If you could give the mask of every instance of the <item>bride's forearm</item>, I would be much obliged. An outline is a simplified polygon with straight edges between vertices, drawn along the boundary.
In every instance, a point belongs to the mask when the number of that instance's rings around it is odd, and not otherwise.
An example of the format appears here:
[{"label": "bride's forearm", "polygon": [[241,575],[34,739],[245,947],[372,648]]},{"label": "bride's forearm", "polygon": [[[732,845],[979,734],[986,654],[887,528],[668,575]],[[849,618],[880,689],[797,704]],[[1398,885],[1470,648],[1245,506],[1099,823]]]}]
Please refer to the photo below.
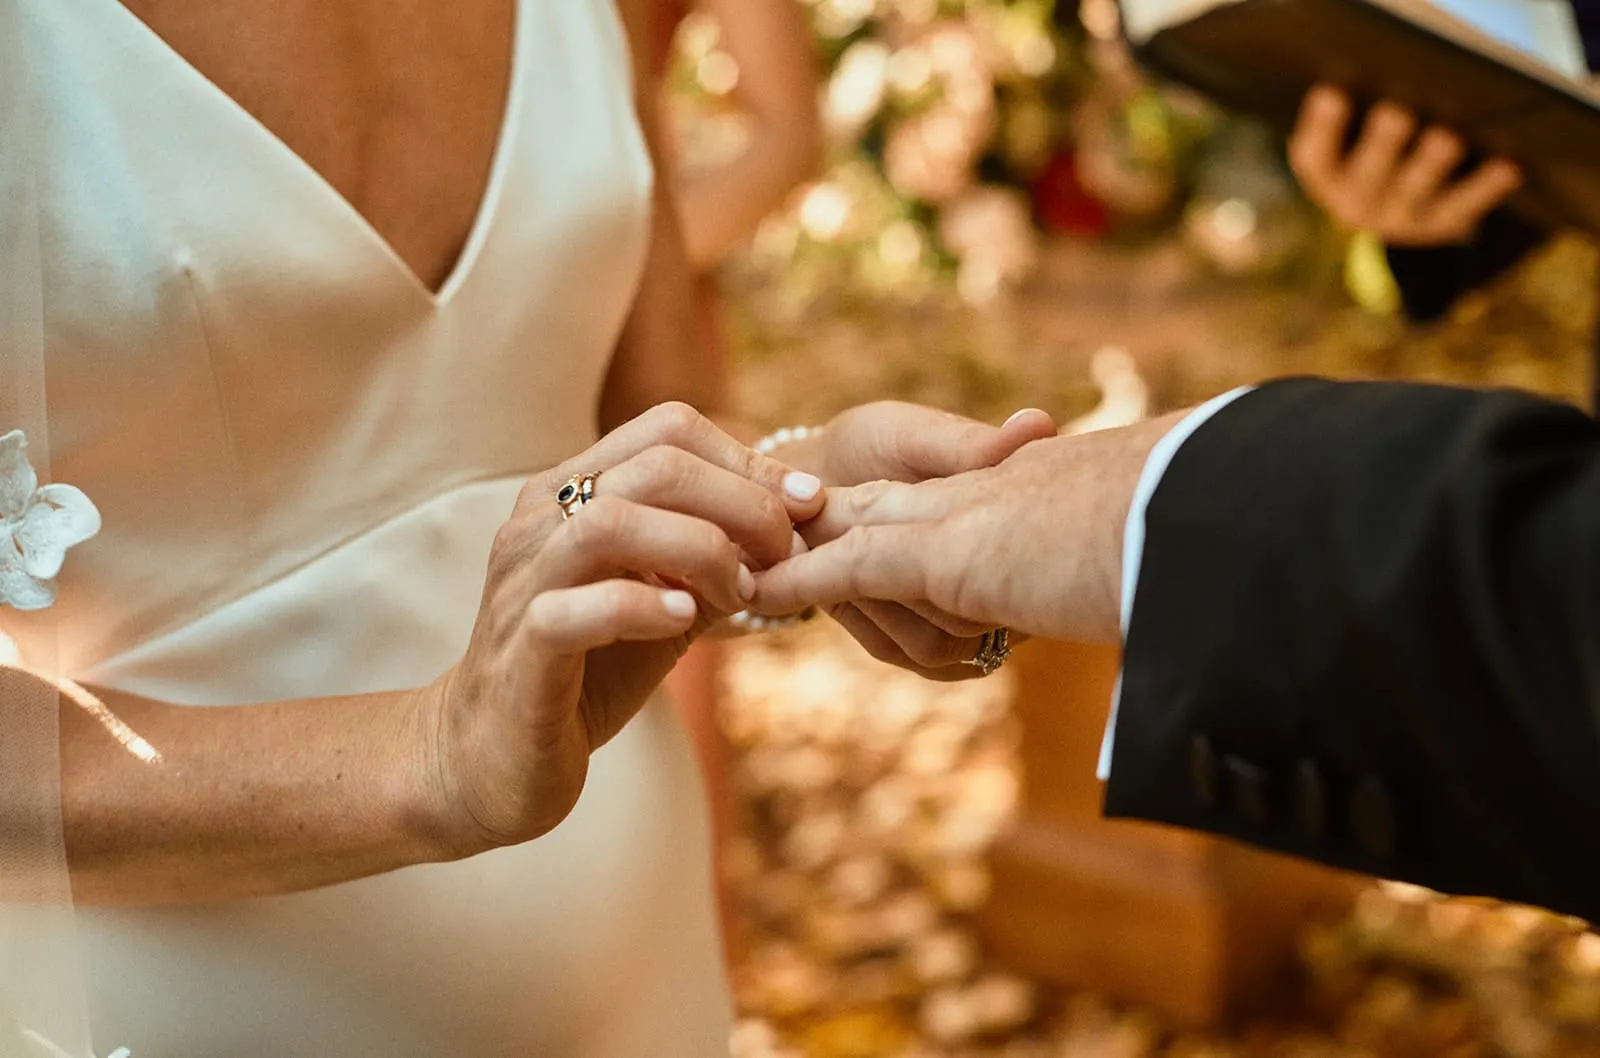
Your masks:
[{"label": "bride's forearm", "polygon": [[215,708],[183,707],[97,690],[106,708],[155,752],[133,753],[95,713],[63,697],[61,716],[63,815],[74,897],[82,903],[127,905],[225,900],[305,890],[455,855],[425,796],[428,786],[418,748],[429,743],[418,728],[412,692]]}]

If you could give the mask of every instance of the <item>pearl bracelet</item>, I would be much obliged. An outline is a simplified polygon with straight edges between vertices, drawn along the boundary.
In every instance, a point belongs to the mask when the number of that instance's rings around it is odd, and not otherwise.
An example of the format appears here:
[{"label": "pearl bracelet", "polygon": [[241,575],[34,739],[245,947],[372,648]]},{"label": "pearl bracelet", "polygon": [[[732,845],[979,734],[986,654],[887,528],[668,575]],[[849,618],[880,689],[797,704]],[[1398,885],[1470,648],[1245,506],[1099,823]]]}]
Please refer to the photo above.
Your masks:
[{"label": "pearl bracelet", "polygon": [[[768,616],[741,611],[728,617],[729,624],[743,632],[758,633],[794,628],[816,616],[815,607],[810,607],[798,614]],[[754,450],[764,455],[771,455],[780,448],[795,442],[818,436],[824,431],[822,426],[797,426],[781,428],[757,441],[753,446]]]},{"label": "pearl bracelet", "polygon": [[756,442],[753,447],[755,451],[769,456],[779,448],[791,443],[820,435],[823,431],[823,427],[796,426],[781,428]]},{"label": "pearl bracelet", "polygon": [[741,611],[728,617],[729,624],[742,632],[759,633],[792,629],[814,618],[817,613],[816,607],[809,607],[800,613],[772,616],[753,614],[748,611]]}]

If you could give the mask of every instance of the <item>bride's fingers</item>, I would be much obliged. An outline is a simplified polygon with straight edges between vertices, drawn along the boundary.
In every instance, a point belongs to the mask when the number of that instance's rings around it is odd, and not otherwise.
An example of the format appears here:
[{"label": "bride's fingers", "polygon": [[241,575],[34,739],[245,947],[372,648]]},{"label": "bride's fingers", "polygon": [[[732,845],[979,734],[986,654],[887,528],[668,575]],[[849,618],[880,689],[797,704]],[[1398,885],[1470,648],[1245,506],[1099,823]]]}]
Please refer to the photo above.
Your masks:
[{"label": "bride's fingers", "polygon": [[653,447],[625,461],[596,481],[596,496],[618,496],[634,502],[701,518],[722,528],[747,553],[758,567],[767,567],[789,556],[792,550],[793,530],[790,517],[780,499],[768,489],[678,448],[664,445]]},{"label": "bride's fingers", "polygon": [[598,497],[580,509],[574,517],[560,524],[530,565],[529,575],[534,591],[575,586],[625,574],[654,575],[690,589],[716,611],[726,614],[743,609],[752,595],[754,582],[749,570],[740,563],[738,546],[719,527],[698,518],[636,504],[616,497]]},{"label": "bride's fingers", "polygon": [[[757,591],[750,608],[764,614],[796,613],[811,605],[826,606],[868,599],[906,603],[928,601],[931,578],[930,557],[937,554],[931,538],[938,525],[920,524],[857,527],[836,540],[789,559],[767,571],[756,574]],[[960,614],[967,619],[985,620],[986,614]],[[952,561],[954,556],[940,556],[934,560]]]},{"label": "bride's fingers", "polygon": [[699,613],[695,598],[686,591],[661,589],[634,580],[612,579],[573,587],[542,592],[533,599],[527,610],[526,628],[544,648],[558,654],[576,655],[621,641],[649,641],[669,639],[689,633]]},{"label": "bride's fingers", "polygon": [[588,473],[602,473],[651,448],[662,445],[679,448],[749,480],[780,497],[793,523],[806,521],[815,516],[824,503],[819,480],[812,475],[797,473],[783,464],[740,443],[686,403],[672,402],[654,407],[606,435],[588,450],[530,483],[518,505],[551,497],[570,476]]},{"label": "bride's fingers", "polygon": [[873,658],[912,671],[930,680],[950,682],[974,678],[982,674],[976,667],[960,665],[946,665],[935,667],[926,667],[919,664],[887,633],[861,611],[856,604],[840,604],[830,609],[830,614]]},{"label": "bride's fingers", "polygon": [[903,604],[870,600],[858,600],[851,605],[889,637],[912,662],[922,669],[937,669],[967,662],[976,655],[982,644],[981,635],[986,629],[971,637],[951,636],[929,623]]},{"label": "bride's fingers", "polygon": [[936,521],[955,513],[962,493],[943,479],[914,484],[880,481],[870,482],[855,486],[826,489],[827,501],[822,512],[799,530],[809,546],[814,548],[842,536],[851,529],[859,526]]}]

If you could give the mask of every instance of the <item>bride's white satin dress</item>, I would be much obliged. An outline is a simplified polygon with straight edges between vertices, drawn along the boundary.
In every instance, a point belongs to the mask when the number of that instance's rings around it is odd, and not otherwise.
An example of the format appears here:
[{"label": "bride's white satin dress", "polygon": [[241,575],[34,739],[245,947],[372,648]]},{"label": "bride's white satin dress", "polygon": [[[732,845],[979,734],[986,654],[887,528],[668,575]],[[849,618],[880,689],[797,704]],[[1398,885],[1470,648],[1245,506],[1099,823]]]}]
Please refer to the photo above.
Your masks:
[{"label": "bride's white satin dress", "polygon": [[[79,680],[198,707],[399,688],[428,682],[461,655],[477,609],[490,541],[525,478],[592,443],[599,389],[646,256],[652,171],[633,107],[626,38],[610,0],[519,0],[513,83],[490,182],[461,260],[439,292],[431,292],[326,181],[114,0],[20,0],[34,93],[53,477],[82,487],[104,514],[102,534],[72,553],[46,628],[61,627],[61,670]],[[550,835],[523,847],[281,898],[157,910],[79,910],[96,1044],[131,1047],[136,1058],[691,1058],[727,1054],[728,1003],[716,936],[707,830],[691,746],[671,710],[658,702],[598,755],[576,812]],[[0,626],[29,650],[29,616],[6,612]]]}]

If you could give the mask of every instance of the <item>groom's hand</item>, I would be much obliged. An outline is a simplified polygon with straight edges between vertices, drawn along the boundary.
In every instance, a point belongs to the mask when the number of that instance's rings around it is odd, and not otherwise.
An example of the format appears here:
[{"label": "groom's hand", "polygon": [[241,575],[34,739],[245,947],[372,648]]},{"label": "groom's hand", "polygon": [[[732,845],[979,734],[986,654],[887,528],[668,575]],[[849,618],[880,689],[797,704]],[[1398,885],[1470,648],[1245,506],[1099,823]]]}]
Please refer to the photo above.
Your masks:
[{"label": "groom's hand", "polygon": [[1030,442],[1056,435],[1056,425],[1047,413],[1037,409],[1020,410],[999,427],[934,408],[899,401],[880,401],[852,408],[835,417],[823,431],[822,478],[830,485],[855,485],[870,481],[918,482],[997,465]]},{"label": "groom's hand", "polygon": [[1151,447],[1177,420],[1171,416],[1126,428],[1036,442],[997,467],[919,484],[883,482],[832,491],[822,515],[810,525],[814,548],[757,576],[756,609],[774,613],[861,600],[931,607],[985,627],[1006,625],[1023,632],[1084,641],[1118,641],[1123,535],[1133,491]]},{"label": "groom's hand", "polygon": [[[852,485],[876,481],[909,483],[941,478],[999,464],[1029,443],[1056,435],[1056,425],[1048,414],[1036,409],[1020,410],[999,427],[940,410],[904,402],[884,401],[856,407],[836,417],[821,434],[820,471],[829,485]],[[943,612],[922,600],[903,602],[874,599],[841,600],[826,609],[873,657],[939,679],[965,679],[979,674],[964,663],[975,655],[986,627]],[[805,523],[798,530],[809,545],[828,538]]]}]

